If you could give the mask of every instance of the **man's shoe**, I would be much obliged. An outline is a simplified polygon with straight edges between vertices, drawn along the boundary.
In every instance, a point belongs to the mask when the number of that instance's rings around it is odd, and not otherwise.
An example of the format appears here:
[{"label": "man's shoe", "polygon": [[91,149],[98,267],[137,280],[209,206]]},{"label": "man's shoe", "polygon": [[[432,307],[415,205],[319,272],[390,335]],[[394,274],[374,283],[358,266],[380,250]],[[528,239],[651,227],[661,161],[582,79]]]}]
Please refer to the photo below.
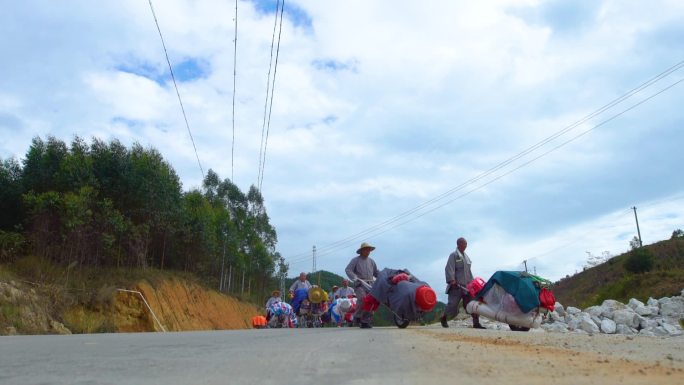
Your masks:
[{"label": "man's shoe", "polygon": [[360,324],[360,328],[363,329],[367,329],[372,328],[372,325],[369,323],[365,322],[361,322]]},{"label": "man's shoe", "polygon": [[440,322],[442,327],[444,328],[448,328],[449,326],[447,322],[446,316],[445,315],[441,317],[440,318]]},{"label": "man's shoe", "polygon": [[487,329],[479,323],[475,323],[474,325],[473,323],[473,328],[476,329]]}]

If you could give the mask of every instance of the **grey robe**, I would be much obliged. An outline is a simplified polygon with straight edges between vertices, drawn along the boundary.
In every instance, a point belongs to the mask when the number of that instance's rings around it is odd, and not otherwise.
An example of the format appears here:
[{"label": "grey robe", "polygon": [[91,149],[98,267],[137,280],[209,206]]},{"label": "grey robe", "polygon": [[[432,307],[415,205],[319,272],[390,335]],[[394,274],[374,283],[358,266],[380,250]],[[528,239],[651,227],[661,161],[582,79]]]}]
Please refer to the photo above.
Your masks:
[{"label": "grey robe", "polygon": [[345,298],[349,295],[355,294],[353,288],[348,286],[348,287],[345,288],[344,286],[339,288],[338,289],[336,293],[341,297],[339,298]]},{"label": "grey robe", "polygon": [[445,267],[445,276],[447,284],[452,280],[456,280],[458,284],[467,285],[473,278],[471,270],[471,261],[465,252],[461,254],[459,250],[456,250],[449,255],[447,263]]},{"label": "grey robe", "polygon": [[[376,264],[372,258],[368,257],[364,258],[360,256],[355,256],[349,263],[345,270],[346,273],[350,280],[354,281],[358,278],[367,281],[373,280],[373,278],[378,276],[378,270]],[[355,283],[355,288],[363,285],[360,283]]]},{"label": "grey robe", "polygon": [[300,279],[296,279],[294,283],[291,286],[289,290],[294,292],[295,291],[302,288],[309,289],[311,289],[312,286],[308,280],[303,281],[303,283]]}]

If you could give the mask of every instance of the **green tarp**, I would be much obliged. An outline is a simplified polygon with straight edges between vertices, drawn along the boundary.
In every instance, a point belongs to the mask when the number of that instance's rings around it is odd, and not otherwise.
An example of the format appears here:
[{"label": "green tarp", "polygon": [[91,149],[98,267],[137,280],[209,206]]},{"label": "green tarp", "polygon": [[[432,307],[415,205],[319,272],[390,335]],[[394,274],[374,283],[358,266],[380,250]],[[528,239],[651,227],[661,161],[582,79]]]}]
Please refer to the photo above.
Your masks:
[{"label": "green tarp", "polygon": [[525,272],[511,271],[498,271],[492,275],[483,288],[477,295],[478,298],[484,296],[493,285],[497,284],[503,288],[507,293],[511,294],[522,311],[526,313],[540,306],[539,295],[541,289],[532,277]]}]

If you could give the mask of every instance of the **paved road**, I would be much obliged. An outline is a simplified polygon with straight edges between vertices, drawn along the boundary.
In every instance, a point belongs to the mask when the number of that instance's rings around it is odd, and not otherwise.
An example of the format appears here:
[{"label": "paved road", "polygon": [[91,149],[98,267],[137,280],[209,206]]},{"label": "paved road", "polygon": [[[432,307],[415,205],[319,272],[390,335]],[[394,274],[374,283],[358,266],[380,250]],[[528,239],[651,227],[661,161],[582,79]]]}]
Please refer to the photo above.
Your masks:
[{"label": "paved road", "polygon": [[350,328],[254,330],[168,333],[112,334],[62,336],[22,336],[0,337],[0,384],[260,384],[382,384],[513,383],[619,383],[684,384],[684,339],[627,338],[620,336],[582,336],[504,332],[491,330],[451,329],[412,327],[404,330],[393,328],[376,328],[369,330]]},{"label": "paved road", "polygon": [[[402,372],[413,363],[410,356],[400,356],[397,352],[411,350],[410,343],[401,338],[397,329],[374,329],[368,333],[364,330],[347,328],[327,329],[284,329],[167,333],[113,334],[58,336],[30,336],[0,337],[0,384],[261,384],[286,384],[325,383],[333,376],[350,383],[363,382],[378,377],[378,363],[387,371]],[[380,360],[391,351],[398,358],[391,360]]]}]

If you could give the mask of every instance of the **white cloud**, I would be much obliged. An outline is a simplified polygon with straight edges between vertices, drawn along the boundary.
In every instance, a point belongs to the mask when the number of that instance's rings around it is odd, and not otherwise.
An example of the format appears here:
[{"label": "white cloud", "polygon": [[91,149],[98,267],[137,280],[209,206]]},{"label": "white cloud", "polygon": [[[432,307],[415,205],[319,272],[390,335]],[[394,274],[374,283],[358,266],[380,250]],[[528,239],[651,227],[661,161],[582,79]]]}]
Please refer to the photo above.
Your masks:
[{"label": "white cloud", "polygon": [[[580,7],[561,24],[548,15],[558,3],[546,1],[429,2],[404,4],[388,1],[307,2],[293,2],[311,17],[311,27],[284,20],[264,181],[267,209],[279,233],[279,249],[286,257],[308,251],[313,243],[322,247],[391,218],[457,186],[573,122],[680,60],[675,49],[684,34],[678,23],[684,15],[684,5],[675,0],[647,4],[606,0],[589,10]],[[628,114],[516,172],[398,228],[356,239],[320,258],[319,267],[340,273],[360,241],[377,242],[379,265],[407,267],[440,288],[444,262],[458,235],[468,236],[476,272],[483,275],[561,246],[587,231],[596,235],[536,260],[551,279],[574,272],[585,258],[585,251],[620,250],[629,227],[612,228],[613,212],[684,191],[678,171],[684,159],[676,144],[682,142],[682,87],[677,87]],[[3,75],[0,108],[0,157],[23,156],[33,136],[53,134],[67,141],[74,135],[114,138],[158,148],[178,172],[186,188],[200,186],[200,173],[171,82],[157,83],[154,75],[163,78],[168,68],[147,2],[129,0],[122,2],[69,2],[38,7],[32,0],[11,5],[0,16],[0,33],[14,38],[0,41],[6,59],[0,65]],[[178,84],[204,169],[213,168],[222,178],[231,176],[233,53],[233,5],[226,2],[171,0],[154,4],[173,64],[192,59],[207,63],[206,76]],[[235,180],[244,190],[256,180],[273,19],[244,1],[239,3],[235,139]],[[682,215],[672,206],[653,206],[675,215],[671,218],[644,209],[644,238],[651,241],[667,237]],[[137,66],[151,71],[150,78],[118,70]],[[451,195],[448,201],[491,179],[486,179]],[[584,126],[590,127],[610,116],[609,112]],[[337,63],[339,69],[326,68],[320,63]],[[678,79],[671,75],[659,87]],[[292,271],[309,266],[303,260]]]}]

